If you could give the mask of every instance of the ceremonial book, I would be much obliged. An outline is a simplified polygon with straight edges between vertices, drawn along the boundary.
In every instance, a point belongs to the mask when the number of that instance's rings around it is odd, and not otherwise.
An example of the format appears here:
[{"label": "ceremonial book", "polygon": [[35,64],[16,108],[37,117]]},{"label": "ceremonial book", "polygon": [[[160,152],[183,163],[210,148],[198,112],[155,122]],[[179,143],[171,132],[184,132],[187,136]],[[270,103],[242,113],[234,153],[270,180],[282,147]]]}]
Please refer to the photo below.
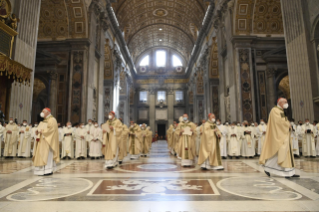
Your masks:
[{"label": "ceremonial book", "polygon": [[192,135],[191,128],[190,127],[186,127],[182,130],[184,130],[183,135],[187,135],[191,136]]},{"label": "ceremonial book", "polygon": [[104,130],[108,133],[110,133],[109,123],[108,122],[102,125],[102,130]]}]

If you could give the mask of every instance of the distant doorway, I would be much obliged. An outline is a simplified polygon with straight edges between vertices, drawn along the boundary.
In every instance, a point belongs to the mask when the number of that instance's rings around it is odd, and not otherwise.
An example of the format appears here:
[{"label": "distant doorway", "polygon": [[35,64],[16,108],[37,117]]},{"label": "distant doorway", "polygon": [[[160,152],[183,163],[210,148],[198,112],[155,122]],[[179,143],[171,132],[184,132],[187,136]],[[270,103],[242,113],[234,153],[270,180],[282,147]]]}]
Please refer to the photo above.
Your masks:
[{"label": "distant doorway", "polygon": [[157,128],[158,130],[158,140],[164,140],[166,135],[166,124],[158,124]]}]

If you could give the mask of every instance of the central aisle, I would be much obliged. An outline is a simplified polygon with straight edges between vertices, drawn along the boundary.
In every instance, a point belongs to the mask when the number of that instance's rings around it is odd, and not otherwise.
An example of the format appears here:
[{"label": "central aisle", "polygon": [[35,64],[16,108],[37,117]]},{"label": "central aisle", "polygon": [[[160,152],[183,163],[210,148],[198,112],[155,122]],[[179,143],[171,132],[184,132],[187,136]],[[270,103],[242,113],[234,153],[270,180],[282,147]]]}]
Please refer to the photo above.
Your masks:
[{"label": "central aisle", "polygon": [[298,179],[289,179],[275,177],[269,178],[263,173],[256,159],[222,160],[225,170],[221,171],[204,171],[197,167],[181,168],[180,161],[170,154],[165,140],[153,143],[149,156],[138,160],[131,160],[127,156],[123,164],[113,170],[107,170],[103,168],[104,160],[68,160],[60,162],[57,172],[48,177],[33,176],[31,159],[0,160],[0,211],[6,211],[43,212],[43,208],[48,212],[101,212],[105,211],[120,212],[169,212],[185,211],[189,212],[216,211],[317,211],[319,203],[319,174],[318,160],[296,159],[298,171],[302,177]]}]

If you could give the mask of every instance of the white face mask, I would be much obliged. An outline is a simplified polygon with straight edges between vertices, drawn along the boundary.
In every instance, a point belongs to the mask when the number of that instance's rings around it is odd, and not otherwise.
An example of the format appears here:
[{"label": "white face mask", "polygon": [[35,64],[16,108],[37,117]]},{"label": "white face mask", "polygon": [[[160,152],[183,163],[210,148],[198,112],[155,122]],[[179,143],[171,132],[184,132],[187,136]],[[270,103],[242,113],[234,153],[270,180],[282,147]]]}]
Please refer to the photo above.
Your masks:
[{"label": "white face mask", "polygon": [[40,117],[44,118],[44,113],[42,111],[40,114]]},{"label": "white face mask", "polygon": [[237,124],[237,126],[240,126],[240,124]]},{"label": "white face mask", "polygon": [[232,129],[236,128],[234,127],[236,126],[231,126]]},{"label": "white face mask", "polygon": [[306,122],[306,125],[309,125],[309,122]]},{"label": "white face mask", "polygon": [[87,124],[92,125],[92,123],[90,122]]},{"label": "white face mask", "polygon": [[69,125],[66,127],[70,128],[73,126]]},{"label": "white face mask", "polygon": [[82,125],[79,127],[82,129],[85,127]]},{"label": "white face mask", "polygon": [[213,119],[210,120],[213,122],[215,122],[216,121],[214,117]]},{"label": "white face mask", "polygon": [[98,126],[98,124],[95,124],[96,129]]},{"label": "white face mask", "polygon": [[107,117],[110,119],[112,119],[112,116],[110,115]]},{"label": "white face mask", "polygon": [[264,125],[264,122],[261,122],[261,125]]},{"label": "white face mask", "polygon": [[288,103],[285,103],[283,106],[284,109],[287,109],[289,107]]},{"label": "white face mask", "polygon": [[189,119],[187,117],[183,117],[183,120],[186,121]]},{"label": "white face mask", "polygon": [[33,126],[37,127],[39,125],[36,124]]},{"label": "white face mask", "polygon": [[293,121],[292,123],[291,121],[291,125],[294,125]]},{"label": "white face mask", "polygon": [[10,120],[10,124],[14,123],[13,122],[13,120]]},{"label": "white face mask", "polygon": [[23,126],[27,126],[27,123],[23,123]]}]

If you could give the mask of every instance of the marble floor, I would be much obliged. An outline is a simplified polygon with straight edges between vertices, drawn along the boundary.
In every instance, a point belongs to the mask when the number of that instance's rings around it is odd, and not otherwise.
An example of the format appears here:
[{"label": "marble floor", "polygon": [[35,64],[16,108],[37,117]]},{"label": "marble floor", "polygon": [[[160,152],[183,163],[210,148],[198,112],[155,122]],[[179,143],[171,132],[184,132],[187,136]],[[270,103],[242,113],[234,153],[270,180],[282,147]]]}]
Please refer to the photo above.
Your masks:
[{"label": "marble floor", "polygon": [[319,211],[319,158],[313,159],[300,158],[296,159],[297,173],[302,177],[288,179],[280,177],[267,177],[258,163],[258,159],[223,159],[224,171],[203,171],[197,166],[187,168],[181,167],[179,160],[169,154],[165,140],[153,143],[150,154],[147,158],[142,157],[138,160],[131,160],[127,157],[122,165],[112,170],[105,170],[103,166],[104,160],[65,160],[58,164],[58,169],[52,176],[42,177],[33,175],[32,163],[30,159],[0,159],[0,212],[22,211],[43,212],[101,212],[105,211],[114,212],[197,212],[224,211]]}]

